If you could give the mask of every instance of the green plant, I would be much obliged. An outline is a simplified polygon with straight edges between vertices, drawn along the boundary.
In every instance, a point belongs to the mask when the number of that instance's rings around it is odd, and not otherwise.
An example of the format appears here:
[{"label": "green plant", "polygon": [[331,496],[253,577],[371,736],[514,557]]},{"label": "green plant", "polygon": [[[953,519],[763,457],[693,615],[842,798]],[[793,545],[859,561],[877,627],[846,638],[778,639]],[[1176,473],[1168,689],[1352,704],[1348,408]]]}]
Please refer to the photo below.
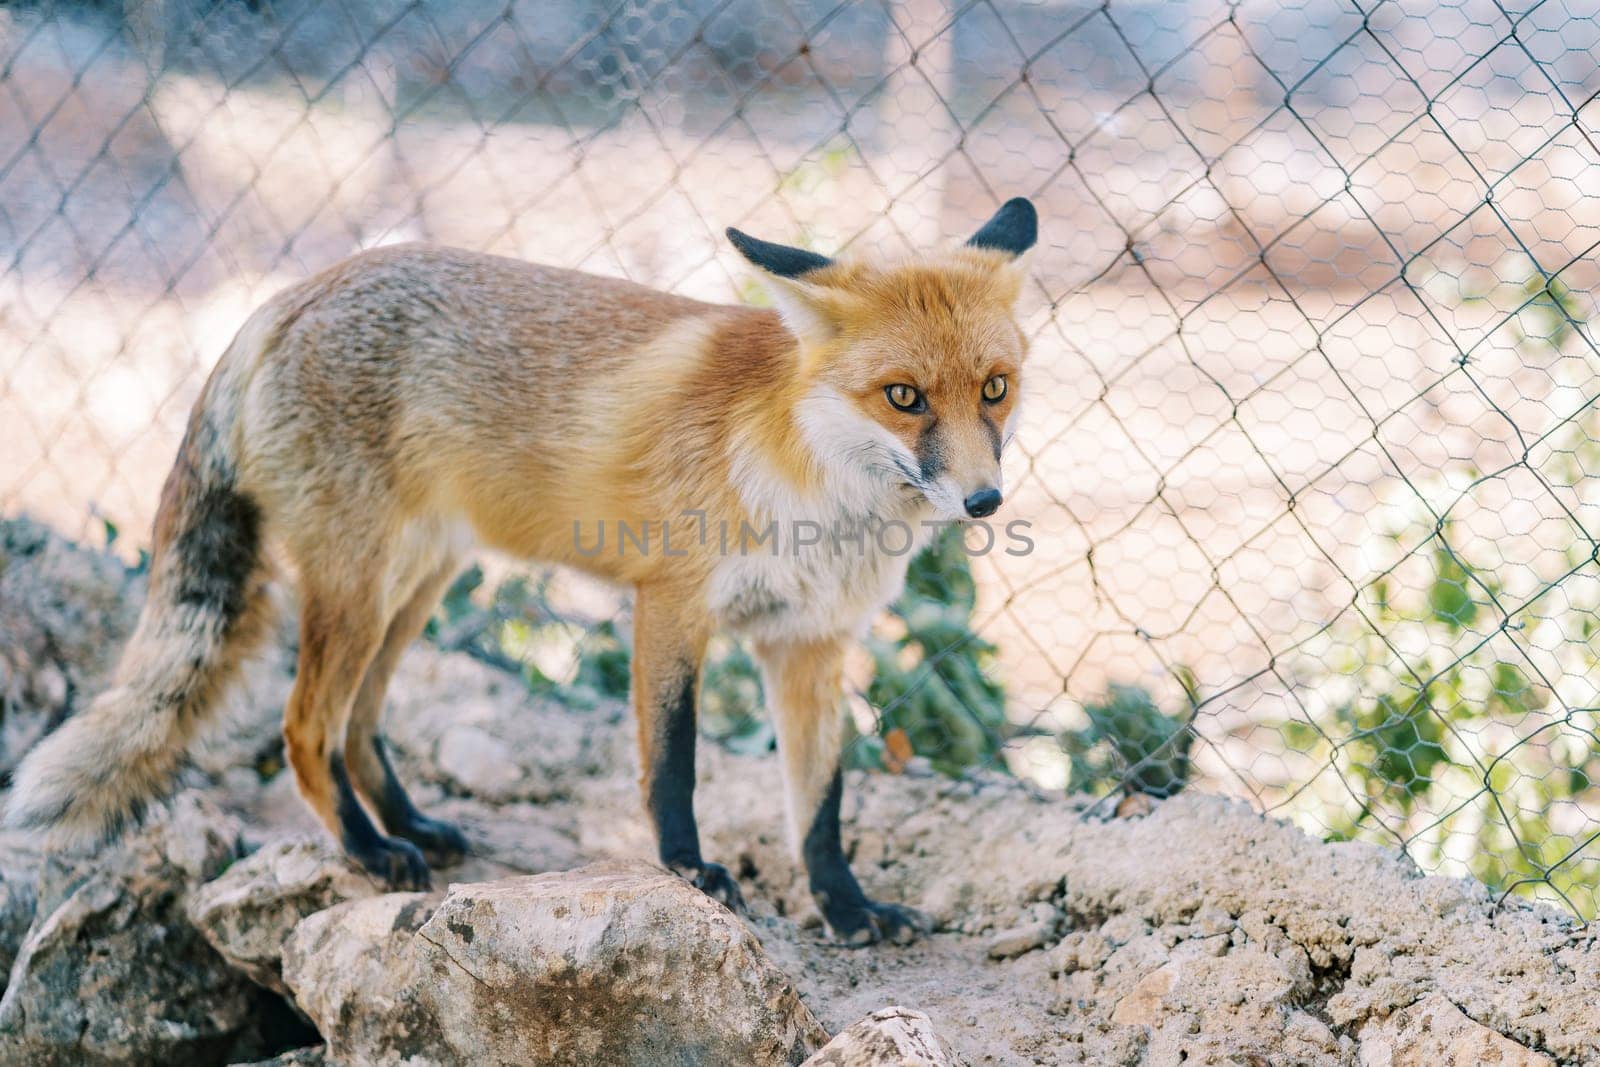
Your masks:
[{"label": "green plant", "polygon": [[875,733],[852,744],[849,758],[858,765],[881,766],[896,756],[885,748],[887,737],[902,737],[910,752],[927,757],[936,769],[955,775],[973,766],[1001,766],[996,757],[1007,736],[1004,689],[995,677],[995,647],[979,636],[973,626],[977,592],[960,527],[945,527],[910,564],[904,591],[892,606],[888,616],[864,641],[875,669],[865,692],[866,701],[880,711]]},{"label": "green plant", "polygon": [[[1335,773],[1315,775],[1283,805],[1332,839],[1369,839],[1402,846],[1429,870],[1472,874],[1495,889],[1560,898],[1582,915],[1595,916],[1600,904],[1592,866],[1582,862],[1600,803],[1600,735],[1596,734],[1593,680],[1600,671],[1597,652],[1596,549],[1594,535],[1576,526],[1566,544],[1542,538],[1538,571],[1522,562],[1524,585],[1515,595],[1506,589],[1503,554],[1451,516],[1470,507],[1476,488],[1496,478],[1466,466],[1407,481],[1415,498],[1407,510],[1390,509],[1386,537],[1397,546],[1412,543],[1396,566],[1368,585],[1333,625],[1303,646],[1297,672],[1303,712],[1278,724],[1289,749]],[[1579,300],[1563,283],[1533,271],[1524,283],[1506,283],[1469,301],[1501,298],[1516,307],[1507,324],[1525,369],[1554,376],[1576,368],[1582,385],[1600,365],[1579,325]],[[1543,460],[1523,460],[1550,484],[1589,497],[1600,465],[1600,414],[1591,403],[1558,425],[1541,441]],[[1561,699],[1548,686],[1567,684]]]},{"label": "green plant", "polygon": [[1189,750],[1194,736],[1188,725],[1198,702],[1195,679],[1189,670],[1179,667],[1176,673],[1185,694],[1186,707],[1180,714],[1165,713],[1146,689],[1136,686],[1111,684],[1104,699],[1084,704],[1084,724],[1061,732],[1057,740],[1070,762],[1069,789],[1101,796],[1115,790],[1161,797],[1173,796],[1187,784],[1190,775]]},{"label": "green plant", "polygon": [[1489,612],[1504,593],[1494,575],[1468,566],[1450,544],[1448,523],[1421,557],[1428,579],[1403,587],[1379,580],[1362,595],[1362,611],[1347,616],[1313,652],[1337,672],[1318,687],[1343,695],[1311,705],[1309,718],[1282,723],[1289,747],[1335,766],[1346,790],[1323,796],[1317,817],[1330,839],[1373,839],[1402,844],[1430,869],[1459,862],[1491,887],[1547,883],[1562,893],[1592,897],[1593,888],[1576,884],[1571,869],[1549,870],[1551,863],[1581,842],[1552,825],[1551,814],[1565,801],[1582,798],[1595,803],[1599,749],[1560,729],[1564,716],[1546,714],[1552,695],[1487,636],[1501,628]]},{"label": "green plant", "polygon": [[701,731],[735,751],[757,752],[769,750],[776,740],[773,728],[763,709],[761,682],[757,665],[743,644],[722,635],[711,642],[702,676],[699,711]]},{"label": "green plant", "polygon": [[455,579],[423,634],[442,648],[463,652],[491,665],[520,676],[531,691],[557,697],[573,705],[592,706],[602,700],[623,698],[628,692],[628,655],[611,620],[593,622],[565,617],[549,604],[547,574],[533,581],[523,575],[510,576],[488,591],[482,567],[474,565]]}]

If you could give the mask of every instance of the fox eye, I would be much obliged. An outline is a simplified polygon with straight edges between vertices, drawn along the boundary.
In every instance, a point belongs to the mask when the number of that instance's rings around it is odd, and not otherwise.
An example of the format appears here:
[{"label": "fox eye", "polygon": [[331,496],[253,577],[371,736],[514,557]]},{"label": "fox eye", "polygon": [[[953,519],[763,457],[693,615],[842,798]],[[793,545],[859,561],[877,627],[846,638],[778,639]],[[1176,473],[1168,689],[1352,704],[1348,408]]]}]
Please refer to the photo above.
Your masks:
[{"label": "fox eye", "polygon": [[997,403],[1004,398],[1007,392],[1007,381],[1004,375],[997,375],[985,381],[982,391],[983,398],[990,403]]},{"label": "fox eye", "polygon": [[926,403],[921,393],[913,387],[905,384],[893,384],[885,388],[886,397],[892,406],[901,411],[918,415],[926,410]]}]

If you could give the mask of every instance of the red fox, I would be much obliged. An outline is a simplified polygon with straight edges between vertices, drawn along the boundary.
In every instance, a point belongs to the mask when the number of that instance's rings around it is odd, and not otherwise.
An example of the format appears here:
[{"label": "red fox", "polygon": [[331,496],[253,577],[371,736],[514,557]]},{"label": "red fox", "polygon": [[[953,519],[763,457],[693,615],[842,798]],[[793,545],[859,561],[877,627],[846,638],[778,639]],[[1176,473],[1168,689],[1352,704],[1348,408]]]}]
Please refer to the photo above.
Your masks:
[{"label": "red fox", "polygon": [[389,677],[473,544],[580,569],[635,589],[632,687],[645,801],[664,864],[734,908],[742,902],[733,876],[702,857],[692,803],[698,674],[709,636],[720,625],[751,641],[778,736],[792,838],[827,926],[843,942],[912,941],[921,927],[914,911],[866,898],[840,847],[842,666],[848,645],[901,589],[911,551],[870,531],[892,522],[925,537],[929,520],[990,516],[1001,503],[1001,450],[1014,429],[1026,344],[1014,311],[1024,275],[1018,258],[1036,242],[1037,214],[1027,199],[1011,199],[964,245],[889,266],[840,260],[726,231],[737,251],[766,274],[776,310],[702,303],[622,281],[459,250],[407,244],[361,253],[275,296],[250,316],[214,370],[194,408],[155,518],[148,600],[108,690],[31,751],[16,773],[7,817],[12,826],[44,828],[61,844],[111,837],[167,789],[220,691],[268,628],[266,585],[281,559],[297,578],[301,610],[297,674],[283,723],[287,756],[303,798],[356,862],[397,888],[427,887],[430,861],[448,864],[468,848],[460,829],[419,813],[391,767],[378,726]]}]

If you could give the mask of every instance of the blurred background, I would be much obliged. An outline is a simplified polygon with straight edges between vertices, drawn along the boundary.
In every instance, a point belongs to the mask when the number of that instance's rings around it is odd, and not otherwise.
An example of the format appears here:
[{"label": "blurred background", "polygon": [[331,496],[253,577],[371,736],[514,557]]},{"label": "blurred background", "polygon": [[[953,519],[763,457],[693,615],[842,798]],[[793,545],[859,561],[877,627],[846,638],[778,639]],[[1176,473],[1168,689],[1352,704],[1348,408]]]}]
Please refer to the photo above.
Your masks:
[{"label": "blurred background", "polygon": [[[764,299],[720,234],[725,225],[830,253],[895,254],[963,238],[1009,196],[1032,196],[1044,221],[1023,311],[1032,351],[1002,521],[1027,520],[1034,550],[1017,557],[951,533],[915,563],[906,595],[876,627],[853,670],[851,762],[890,773],[1005,774],[1096,797],[1104,814],[1188,787],[1234,795],[1327,839],[1366,839],[1405,849],[1425,871],[1474,877],[1591,918],[1600,906],[1600,432],[1595,249],[1600,240],[1600,23],[1572,2],[1070,2],[1066,0],[627,0],[45,0],[0,7],[0,513],[28,513],[139,566],[159,488],[203,378],[249,310],[276,290],[360,249],[419,238],[560,264],[718,300]],[[448,595],[429,637],[518,672],[532,687],[585,703],[627,693],[627,601],[582,579],[483,560]],[[730,746],[771,745],[750,660],[725,642],[708,668],[702,728]]]}]

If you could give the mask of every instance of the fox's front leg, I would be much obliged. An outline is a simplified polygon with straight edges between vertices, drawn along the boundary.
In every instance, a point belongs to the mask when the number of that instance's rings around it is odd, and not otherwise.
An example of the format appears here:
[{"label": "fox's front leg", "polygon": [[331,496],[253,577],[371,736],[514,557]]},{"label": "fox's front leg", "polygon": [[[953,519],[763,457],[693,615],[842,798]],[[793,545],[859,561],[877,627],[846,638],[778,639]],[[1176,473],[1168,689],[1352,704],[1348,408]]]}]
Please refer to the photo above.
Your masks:
[{"label": "fox's front leg", "polygon": [[839,759],[841,750],[843,661],[847,645],[843,640],[827,639],[822,641],[758,645],[756,652],[763,668],[766,699],[775,724],[786,788],[791,837],[807,869],[811,891],[833,935],[849,945],[863,945],[886,939],[902,944],[912,942],[927,922],[913,909],[868,900],[852,872],[842,849],[839,819],[842,787]]},{"label": "fox's front leg", "polygon": [[642,772],[641,783],[645,804],[656,833],[660,862],[711,896],[737,911],[743,904],[736,881],[723,866],[703,860],[693,808],[699,672],[709,630],[709,624],[689,608],[697,599],[663,588],[640,586],[636,592],[632,680]]}]

